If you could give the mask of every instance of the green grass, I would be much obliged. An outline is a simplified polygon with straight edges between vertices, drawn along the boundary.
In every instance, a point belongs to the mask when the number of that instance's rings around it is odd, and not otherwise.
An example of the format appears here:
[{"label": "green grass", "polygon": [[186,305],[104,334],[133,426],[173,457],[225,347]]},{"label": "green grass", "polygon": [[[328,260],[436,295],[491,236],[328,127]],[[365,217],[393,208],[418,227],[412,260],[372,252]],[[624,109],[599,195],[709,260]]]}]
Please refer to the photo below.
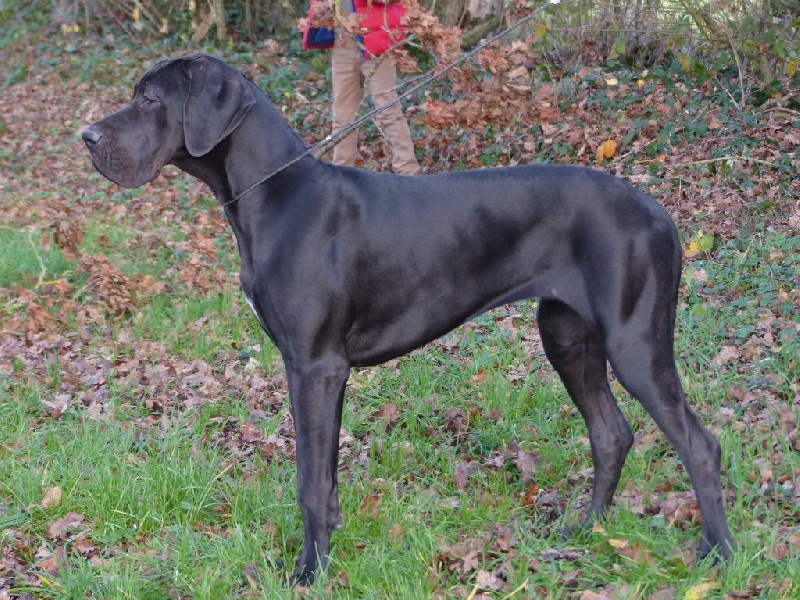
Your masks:
[{"label": "green grass", "polygon": [[[782,460],[773,464],[777,475],[793,477],[800,465],[789,439],[772,440],[769,431],[751,431],[744,446],[740,434],[723,426],[718,416],[732,386],[750,389],[775,367],[787,391],[798,379],[797,364],[782,360],[800,349],[796,333],[784,332],[785,343],[748,373],[713,373],[715,351],[741,332],[742,306],[755,310],[783,286],[765,257],[778,246],[793,250],[795,241],[777,236],[755,236],[746,256],[733,247],[692,263],[688,269],[706,269],[708,285],[734,290],[740,301],[709,311],[701,308],[708,290],[689,286],[680,313],[679,354],[691,403],[720,433],[726,465],[725,487],[736,491],[728,514],[740,552],[721,573],[707,565],[687,567],[680,552],[695,543],[699,530],[691,524],[686,531],[617,506],[603,525],[606,531],[562,540],[556,528],[577,519],[589,492],[587,480],[571,478],[591,465],[583,424],[540,356],[530,357],[520,334],[498,330],[492,316],[388,367],[355,372],[343,424],[353,439],[346,447],[341,494],[346,524],[334,537],[333,561],[327,577],[314,589],[334,597],[427,598],[440,588],[469,593],[478,570],[502,570],[511,591],[522,584],[555,597],[603,584],[620,587],[634,585],[640,598],[667,586],[680,594],[711,576],[724,590],[747,589],[763,579],[796,581],[800,574],[796,561],[768,560],[763,554],[776,543],[775,514],[792,521],[791,498],[780,511],[771,510],[750,477],[767,444]],[[102,421],[90,421],[79,406],[55,420],[47,417],[39,400],[51,397],[60,384],[56,376],[42,382],[15,376],[0,382],[0,522],[48,549],[61,544],[67,553],[59,572],[26,591],[42,598],[167,598],[171,593],[193,598],[287,597],[276,560],[290,561],[299,549],[302,528],[294,502],[293,465],[284,455],[266,463],[257,456],[239,457],[224,445],[226,419],[248,420],[244,403],[210,404],[164,416],[150,424],[130,389],[110,387],[112,413]],[[177,301],[161,295],[138,316],[132,335],[163,343],[168,355],[209,361],[238,359],[231,341],[269,348],[255,352],[262,369],[276,370],[275,354],[244,312],[232,292]],[[542,463],[534,483],[561,498],[566,516],[523,505],[520,498],[533,482],[523,482],[513,462],[477,469],[463,490],[454,482],[454,464],[468,460],[483,462],[513,441]],[[621,486],[633,481],[646,496],[662,494],[665,483],[675,490],[690,489],[671,452],[660,446],[631,452]],[[492,539],[498,527],[512,530],[513,554],[481,549],[477,568],[467,573],[435,571],[436,560],[469,539]],[[89,560],[47,533],[48,524],[70,512],[85,516],[87,538],[102,551]],[[651,562],[619,557],[607,539],[622,539],[647,549]],[[636,433],[652,432],[653,425],[639,406],[620,396]],[[372,415],[388,401],[400,409],[400,417],[391,429]],[[39,508],[45,488],[61,487],[64,499],[57,507]],[[541,561],[544,552],[580,551],[575,561]],[[273,432],[283,413],[279,410],[260,425]],[[203,332],[188,333],[192,321],[208,316]],[[448,410],[463,411],[461,426],[449,424]],[[252,587],[241,573],[252,564],[258,575]],[[364,497],[378,496],[375,510],[363,509]],[[534,305],[520,306],[523,320],[532,317]],[[527,363],[532,374],[509,378]]]}]

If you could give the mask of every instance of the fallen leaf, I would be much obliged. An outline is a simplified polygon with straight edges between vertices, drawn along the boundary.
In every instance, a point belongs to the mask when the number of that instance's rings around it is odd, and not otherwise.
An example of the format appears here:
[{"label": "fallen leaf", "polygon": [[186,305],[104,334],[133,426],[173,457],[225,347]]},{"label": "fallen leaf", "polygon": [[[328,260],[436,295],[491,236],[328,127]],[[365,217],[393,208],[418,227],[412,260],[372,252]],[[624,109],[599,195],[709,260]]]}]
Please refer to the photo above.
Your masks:
[{"label": "fallen leaf", "polygon": [[64,536],[71,531],[84,529],[84,516],[76,513],[67,513],[64,517],[53,521],[48,526],[48,534],[50,538],[56,538]]},{"label": "fallen leaf", "polygon": [[242,441],[248,444],[256,443],[263,439],[263,432],[249,420],[242,426],[241,431]]},{"label": "fallen leaf", "polygon": [[468,465],[462,462],[458,462],[455,466],[455,470],[453,478],[457,489],[461,490],[465,489],[467,485],[468,469]]},{"label": "fallen leaf", "polygon": [[75,541],[72,545],[72,549],[77,551],[80,555],[86,557],[90,556],[97,551],[97,546],[89,540],[85,538],[83,538]]},{"label": "fallen leaf", "polygon": [[40,569],[46,572],[51,575],[57,575],[59,570],[59,566],[57,558],[53,555],[36,561],[36,566]]},{"label": "fallen leaf", "polygon": [[710,592],[720,588],[720,583],[716,581],[707,581],[694,586],[687,591],[684,596],[684,600],[702,600],[706,598]]},{"label": "fallen leaf", "polygon": [[459,560],[460,564],[460,572],[465,574],[474,571],[480,563],[479,560],[477,550],[471,549],[461,556]]},{"label": "fallen leaf", "polygon": [[389,530],[388,535],[390,541],[397,543],[399,543],[403,541],[405,535],[403,526],[399,523],[395,523]]},{"label": "fallen leaf", "polygon": [[721,350],[717,356],[714,360],[714,362],[717,366],[740,359],[741,353],[738,346],[722,346]]},{"label": "fallen leaf", "polygon": [[39,506],[44,509],[58,506],[61,504],[62,496],[62,492],[61,488],[56,486],[57,487],[52,487],[46,488],[41,502]]},{"label": "fallen leaf", "polygon": [[534,482],[522,496],[523,505],[529,507],[534,506],[536,502],[536,498],[539,492],[539,486]]},{"label": "fallen leaf", "polygon": [[401,418],[401,412],[393,403],[385,403],[380,409],[373,413],[372,417],[378,420],[385,421],[384,429],[388,433]]},{"label": "fallen leaf", "polygon": [[368,495],[364,497],[359,507],[359,513],[363,516],[374,519],[378,517],[380,505],[380,496],[372,494],[374,495]]},{"label": "fallen leaf", "polygon": [[105,305],[112,313],[118,314],[134,311],[132,295],[134,285],[117,266],[111,263],[104,255],[85,255],[80,258],[79,265],[80,270],[90,275],[85,287],[95,298],[99,302]]},{"label": "fallen leaf", "polygon": [[61,250],[64,256],[68,260],[75,260],[78,255],[77,249],[83,241],[84,236],[83,231],[79,222],[72,218],[69,218],[65,220],[57,219],[52,222],[50,226],[54,240]]},{"label": "fallen leaf", "polygon": [[475,575],[475,582],[479,587],[483,589],[496,591],[502,589],[505,583],[502,579],[498,578],[496,574],[483,570],[478,570]]},{"label": "fallen leaf", "polygon": [[617,150],[617,142],[611,139],[607,139],[599,145],[596,152],[597,156],[597,162],[603,162],[604,159],[611,159],[615,154]]},{"label": "fallen leaf", "polygon": [[533,455],[525,452],[520,449],[517,452],[514,462],[520,470],[522,477],[522,481],[525,482],[530,481],[538,471],[539,463],[538,459]]},{"label": "fallen leaf", "polygon": [[579,600],[611,600],[611,597],[605,594],[598,593],[590,590],[585,590],[580,594]]}]

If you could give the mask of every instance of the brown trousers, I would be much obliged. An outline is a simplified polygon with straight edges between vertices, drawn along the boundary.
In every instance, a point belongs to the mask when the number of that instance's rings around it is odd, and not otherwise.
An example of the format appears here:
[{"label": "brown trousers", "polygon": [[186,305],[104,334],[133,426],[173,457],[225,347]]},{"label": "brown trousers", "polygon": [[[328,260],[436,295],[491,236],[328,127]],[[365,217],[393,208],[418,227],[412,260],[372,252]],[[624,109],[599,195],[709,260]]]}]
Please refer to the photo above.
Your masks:
[{"label": "brown trousers", "polygon": [[[337,35],[337,41],[332,51],[333,121],[334,132],[350,124],[354,119],[361,100],[362,90],[366,85],[376,108],[397,98],[396,85],[396,68],[393,60],[387,56],[368,60],[364,58],[357,42],[351,39],[341,43]],[[414,149],[406,119],[399,103],[375,116],[376,124],[391,148],[392,156],[392,169],[396,174],[411,175],[419,173],[420,167],[414,155]],[[340,141],[333,149],[333,164],[351,166],[356,165],[357,151],[357,133],[353,132]]]}]

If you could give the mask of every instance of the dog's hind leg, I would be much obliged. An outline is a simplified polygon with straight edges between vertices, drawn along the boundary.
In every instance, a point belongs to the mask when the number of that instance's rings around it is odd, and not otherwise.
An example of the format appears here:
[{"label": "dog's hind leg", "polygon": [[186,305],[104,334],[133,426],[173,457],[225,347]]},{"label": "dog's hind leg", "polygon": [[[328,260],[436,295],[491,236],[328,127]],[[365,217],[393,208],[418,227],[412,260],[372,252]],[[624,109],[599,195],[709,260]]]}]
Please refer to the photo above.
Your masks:
[{"label": "dog's hind leg", "polygon": [[608,383],[606,358],[595,335],[579,314],[560,301],[541,299],[538,314],[540,332],[546,355],[562,380],[569,394],[581,413],[588,428],[594,464],[594,479],[592,500],[585,524],[602,515],[611,504],[625,459],[633,441],[633,435],[612,394]]},{"label": "dog's hind leg", "polygon": [[720,478],[721,448],[715,437],[705,429],[687,404],[674,360],[673,339],[674,318],[664,318],[675,313],[666,306],[666,298],[659,298],[654,305],[653,317],[645,320],[648,324],[644,330],[641,319],[632,319],[628,324],[612,329],[605,344],[609,361],[615,373],[627,391],[643,405],[672,444],[689,474],[703,518],[702,537],[698,552],[701,557],[716,549],[723,558],[729,556],[731,549],[731,539],[725,516]]},{"label": "dog's hind leg", "polygon": [[342,360],[334,358],[318,360],[312,367],[300,368],[286,361],[290,397],[296,432],[297,490],[297,500],[303,516],[304,532],[304,541],[291,582],[295,584],[311,584],[319,570],[326,568],[330,547],[330,534],[332,530],[341,526],[341,515],[338,499],[337,479],[339,436],[345,387],[350,367]]}]

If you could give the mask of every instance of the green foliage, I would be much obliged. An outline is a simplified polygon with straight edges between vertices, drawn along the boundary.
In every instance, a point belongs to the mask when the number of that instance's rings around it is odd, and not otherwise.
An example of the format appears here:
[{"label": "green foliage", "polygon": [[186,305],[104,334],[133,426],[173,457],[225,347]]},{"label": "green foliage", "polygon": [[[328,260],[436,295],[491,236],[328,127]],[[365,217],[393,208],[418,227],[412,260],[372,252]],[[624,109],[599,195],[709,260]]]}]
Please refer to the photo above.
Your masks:
[{"label": "green foliage", "polygon": [[794,76],[800,59],[800,46],[797,35],[800,28],[800,8],[794,0],[773,0],[765,2],[758,0],[741,0],[735,4],[721,3],[710,3],[703,0],[679,0],[679,4],[692,19],[693,24],[716,51],[724,53],[741,70],[751,70],[760,74],[762,83],[767,87],[780,75]]},{"label": "green foliage", "polygon": [[[114,36],[121,35],[141,40],[161,39],[170,37],[182,42],[193,40],[197,42],[205,38],[210,28],[214,26],[214,17],[208,4],[203,2],[174,3],[163,0],[144,0],[134,3],[121,2],[117,0],[84,0],[76,2],[32,0],[11,0],[0,5],[0,32],[0,48],[4,43],[3,38],[13,33],[51,28],[70,38],[82,36],[88,32]],[[294,29],[296,19],[307,10],[306,0],[228,0],[224,2],[225,34],[230,30],[234,38],[255,41]],[[220,37],[218,33],[217,38],[222,46],[227,45],[227,35]]]}]

